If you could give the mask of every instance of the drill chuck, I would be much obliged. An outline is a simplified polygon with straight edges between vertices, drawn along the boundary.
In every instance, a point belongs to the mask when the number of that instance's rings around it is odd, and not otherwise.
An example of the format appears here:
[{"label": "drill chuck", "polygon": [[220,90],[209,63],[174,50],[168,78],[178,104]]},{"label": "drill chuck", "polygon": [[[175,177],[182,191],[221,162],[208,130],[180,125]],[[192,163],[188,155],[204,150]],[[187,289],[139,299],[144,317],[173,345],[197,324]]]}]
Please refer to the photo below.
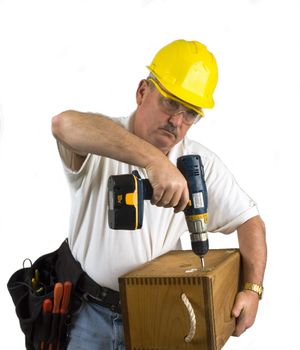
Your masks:
[{"label": "drill chuck", "polygon": [[202,233],[192,233],[190,236],[192,248],[193,252],[197,255],[201,257],[202,257],[207,253],[209,249],[209,245],[208,236],[206,232]]}]

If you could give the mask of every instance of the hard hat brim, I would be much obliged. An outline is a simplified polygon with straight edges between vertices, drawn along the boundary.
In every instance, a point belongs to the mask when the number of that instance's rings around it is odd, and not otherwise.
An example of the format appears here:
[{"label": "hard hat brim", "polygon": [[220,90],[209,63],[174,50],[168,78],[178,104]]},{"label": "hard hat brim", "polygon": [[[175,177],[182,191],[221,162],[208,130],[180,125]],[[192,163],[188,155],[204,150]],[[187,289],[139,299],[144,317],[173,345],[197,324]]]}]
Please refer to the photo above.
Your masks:
[{"label": "hard hat brim", "polygon": [[150,80],[154,85],[160,93],[163,96],[174,100],[185,106],[186,108],[194,110],[194,111],[202,117],[204,117],[204,113],[201,107],[196,106],[189,103],[179,98],[173,94],[169,93],[162,88],[158,82],[154,79],[150,77],[150,78],[147,79]]}]

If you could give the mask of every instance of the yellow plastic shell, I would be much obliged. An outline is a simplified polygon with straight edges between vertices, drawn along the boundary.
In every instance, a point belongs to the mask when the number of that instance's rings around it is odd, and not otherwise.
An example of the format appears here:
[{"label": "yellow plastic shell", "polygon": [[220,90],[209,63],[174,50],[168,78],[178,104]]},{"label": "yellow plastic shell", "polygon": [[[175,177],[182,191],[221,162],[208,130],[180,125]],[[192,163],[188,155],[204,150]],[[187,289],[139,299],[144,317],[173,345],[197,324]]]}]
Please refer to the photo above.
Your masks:
[{"label": "yellow plastic shell", "polygon": [[176,40],[160,49],[154,58],[151,64],[147,67],[154,76],[166,90],[181,100],[192,105],[203,108],[212,108],[214,105],[213,95],[218,79],[218,70],[215,58],[211,52],[209,52],[206,46],[196,41]]}]

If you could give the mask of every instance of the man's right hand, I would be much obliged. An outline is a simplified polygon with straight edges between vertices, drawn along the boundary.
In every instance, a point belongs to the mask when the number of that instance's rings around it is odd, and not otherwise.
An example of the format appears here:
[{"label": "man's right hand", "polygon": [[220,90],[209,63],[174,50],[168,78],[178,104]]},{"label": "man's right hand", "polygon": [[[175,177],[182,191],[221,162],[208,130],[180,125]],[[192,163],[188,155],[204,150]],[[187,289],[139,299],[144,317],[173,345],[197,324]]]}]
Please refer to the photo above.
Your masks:
[{"label": "man's right hand", "polygon": [[186,180],[179,170],[166,158],[164,159],[160,158],[156,161],[154,161],[147,165],[146,168],[147,174],[150,182],[153,188],[153,196],[150,202],[155,205],[164,207],[169,208],[173,207],[175,213],[184,210],[188,203],[189,199],[189,194]]}]

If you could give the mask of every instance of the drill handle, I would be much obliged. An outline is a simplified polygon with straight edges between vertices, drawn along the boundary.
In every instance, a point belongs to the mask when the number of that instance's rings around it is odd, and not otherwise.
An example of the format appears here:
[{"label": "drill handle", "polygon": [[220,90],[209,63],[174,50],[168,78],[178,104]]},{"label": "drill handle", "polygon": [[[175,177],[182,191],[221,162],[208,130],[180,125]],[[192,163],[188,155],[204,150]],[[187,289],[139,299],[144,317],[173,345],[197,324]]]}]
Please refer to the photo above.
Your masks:
[{"label": "drill handle", "polygon": [[143,186],[143,196],[145,200],[150,200],[152,198],[153,194],[153,189],[151,184],[149,180],[148,179],[144,179],[142,180]]},{"label": "drill handle", "polygon": [[147,179],[141,179],[141,177],[138,171],[137,170],[133,170],[132,173],[136,178],[138,182],[138,190],[139,200],[149,200],[152,198],[153,194],[153,189],[151,184],[149,180]]}]

